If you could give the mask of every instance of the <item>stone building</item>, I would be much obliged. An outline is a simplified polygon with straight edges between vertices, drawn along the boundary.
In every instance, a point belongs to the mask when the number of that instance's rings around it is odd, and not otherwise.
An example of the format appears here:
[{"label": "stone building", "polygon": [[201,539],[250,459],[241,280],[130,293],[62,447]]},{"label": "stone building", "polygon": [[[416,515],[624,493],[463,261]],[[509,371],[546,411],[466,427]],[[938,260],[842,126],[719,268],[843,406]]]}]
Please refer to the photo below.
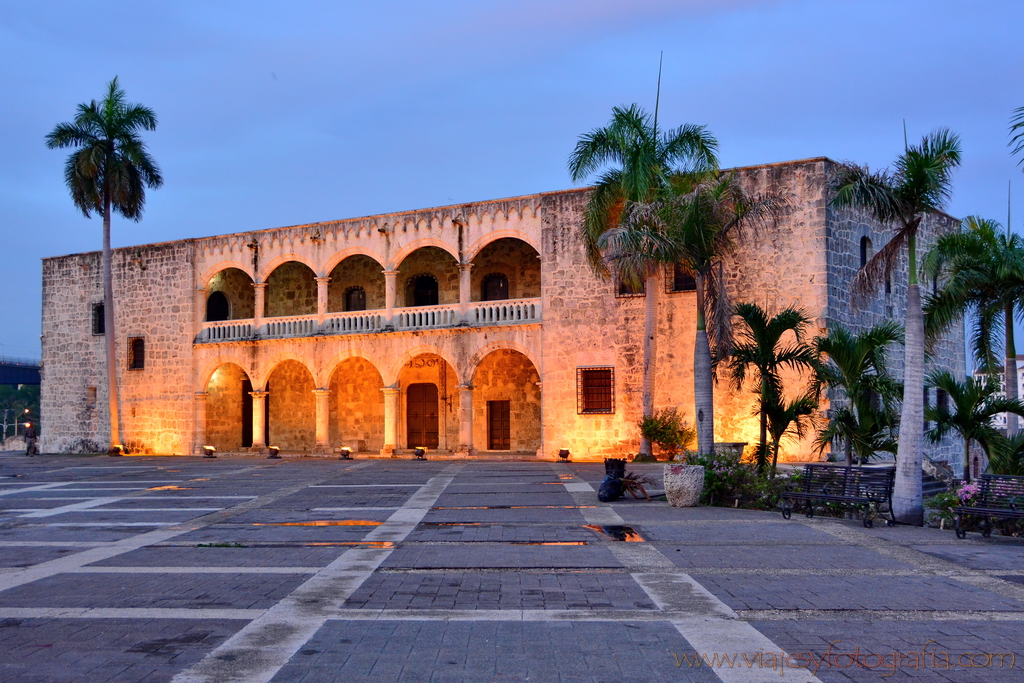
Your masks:
[{"label": "stone building", "polygon": [[[114,252],[115,313],[124,438],[130,452],[186,454],[209,444],[226,453],[277,445],[285,452],[328,453],[340,446],[387,455],[417,447],[467,454],[502,452],[552,457],[563,447],[582,460],[637,452],[645,294],[592,275],[577,237],[588,190],[576,190],[119,249]],[[821,332],[836,320],[857,330],[891,316],[902,320],[907,266],[866,305],[850,301],[850,281],[862,262],[887,240],[889,231],[858,213],[830,208],[826,192],[836,163],[820,158],[737,169],[748,191],[778,190],[792,196],[793,210],[773,228],[744,236],[726,262],[728,286],[734,300],[752,300],[774,311],[793,304],[807,311]],[[41,447],[50,452],[75,450],[103,442],[106,426],[100,253],[86,253],[43,260],[43,415],[49,426]],[[668,268],[658,293],[656,408],[676,406],[693,422],[692,354],[695,331],[695,297],[691,278]],[[753,393],[719,382],[716,388],[716,441],[756,442]],[[962,375],[965,363],[962,334],[939,344],[937,361]],[[807,440],[786,445],[785,459],[818,459]],[[954,221],[940,216],[925,229],[924,245]],[[939,457],[953,459],[958,449],[951,443],[936,447]],[[901,370],[901,351],[896,349],[893,366]]]}]

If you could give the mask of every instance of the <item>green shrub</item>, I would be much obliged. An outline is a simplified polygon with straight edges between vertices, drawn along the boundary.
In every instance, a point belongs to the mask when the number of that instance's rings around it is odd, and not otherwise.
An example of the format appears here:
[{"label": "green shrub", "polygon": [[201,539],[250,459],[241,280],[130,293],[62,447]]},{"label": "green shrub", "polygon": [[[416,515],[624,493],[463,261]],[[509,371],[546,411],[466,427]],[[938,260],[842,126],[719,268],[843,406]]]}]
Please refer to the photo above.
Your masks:
[{"label": "green shrub", "polygon": [[688,464],[705,466],[705,484],[702,499],[703,504],[754,509],[771,510],[777,506],[781,494],[787,486],[799,482],[799,474],[792,477],[777,476],[774,480],[758,473],[756,465],[744,461],[743,455],[733,450],[712,455],[703,455],[687,451],[685,459]]},{"label": "green shrub", "polygon": [[641,418],[637,423],[642,435],[658,447],[663,455],[670,460],[681,450],[686,448],[696,439],[696,430],[685,422],[683,418],[675,408],[666,408],[649,416]]}]

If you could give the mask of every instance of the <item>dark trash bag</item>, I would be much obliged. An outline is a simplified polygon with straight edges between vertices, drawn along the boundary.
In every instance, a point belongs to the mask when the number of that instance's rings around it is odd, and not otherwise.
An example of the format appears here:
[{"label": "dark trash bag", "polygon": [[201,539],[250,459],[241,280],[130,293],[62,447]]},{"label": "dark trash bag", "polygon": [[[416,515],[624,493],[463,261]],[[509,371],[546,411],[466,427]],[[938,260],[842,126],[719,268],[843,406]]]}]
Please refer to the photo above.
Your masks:
[{"label": "dark trash bag", "polygon": [[609,458],[604,460],[606,475],[620,479],[624,477],[625,474],[626,460],[622,459]]},{"label": "dark trash bag", "polygon": [[598,500],[601,502],[612,502],[622,497],[623,493],[623,485],[621,479],[609,475],[605,477],[598,491]]}]

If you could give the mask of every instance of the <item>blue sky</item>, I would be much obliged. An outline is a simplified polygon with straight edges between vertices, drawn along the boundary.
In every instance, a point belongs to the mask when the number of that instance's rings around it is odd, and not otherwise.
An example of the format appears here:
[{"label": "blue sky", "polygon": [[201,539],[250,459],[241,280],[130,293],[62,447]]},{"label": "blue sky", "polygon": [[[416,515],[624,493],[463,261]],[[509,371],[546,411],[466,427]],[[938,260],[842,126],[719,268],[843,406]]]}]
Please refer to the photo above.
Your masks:
[{"label": "blue sky", "polygon": [[612,106],[635,102],[653,108],[659,51],[665,50],[661,118],[665,124],[705,123],[721,142],[723,165],[746,165],[820,156],[884,167],[902,148],[904,118],[912,140],[941,125],[961,133],[965,152],[949,211],[959,216],[975,213],[1005,221],[1007,180],[1015,183],[1015,230],[1024,220],[1024,177],[1008,153],[1008,120],[1013,109],[1024,105],[1024,62],[1019,39],[1024,3],[900,0],[883,2],[711,0],[578,0],[506,3],[454,2],[69,2],[5,3],[0,9],[0,43],[6,68],[0,71],[5,105],[1,108],[0,231],[0,355],[39,356],[40,257],[99,249],[101,224],[75,211],[62,181],[65,152],[46,150],[43,137],[56,123],[72,119],[77,103],[101,97],[109,78],[118,75],[129,99],[155,109],[160,126],[145,137],[165,176],[165,187],[150,193],[142,223],[114,219],[115,247],[571,188],[565,161],[579,134],[607,122]]}]

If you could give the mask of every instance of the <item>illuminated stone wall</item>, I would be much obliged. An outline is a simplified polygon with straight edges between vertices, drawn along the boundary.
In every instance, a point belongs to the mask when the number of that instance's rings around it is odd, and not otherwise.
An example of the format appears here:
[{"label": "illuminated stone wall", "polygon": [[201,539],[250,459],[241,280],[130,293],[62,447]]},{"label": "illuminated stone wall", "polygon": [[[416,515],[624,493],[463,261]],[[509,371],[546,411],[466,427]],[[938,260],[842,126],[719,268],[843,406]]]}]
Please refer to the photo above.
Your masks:
[{"label": "illuminated stone wall", "polygon": [[352,286],[359,286],[364,289],[366,298],[366,310],[385,308],[385,282],[382,266],[372,259],[364,255],[358,254],[345,259],[332,270],[328,287],[328,312],[344,312],[345,294]]},{"label": "illuminated stone wall", "polygon": [[314,273],[302,263],[291,261],[280,265],[267,277],[265,317],[293,316],[317,314],[317,286]]},{"label": "illuminated stone wall", "polygon": [[313,392],[315,385],[309,372],[300,362],[293,360],[285,360],[275,367],[270,375],[267,387],[269,394],[269,412],[268,445],[278,446],[284,451],[310,451],[315,444],[315,398]]},{"label": "illuminated stone wall", "polygon": [[541,272],[539,255],[527,244],[521,241],[506,238],[494,242],[486,246],[472,261],[473,265],[471,272],[471,301],[482,301],[482,284],[485,277],[492,273],[502,273],[509,279],[509,298],[514,299],[539,297],[541,293]]},{"label": "illuminated stone wall", "polygon": [[371,363],[362,358],[354,357],[342,361],[332,375],[329,384],[330,394],[330,438],[332,447],[348,446],[356,450],[380,451],[383,446],[384,410],[383,383],[379,372]]},{"label": "illuminated stone wall", "polygon": [[231,319],[248,319],[254,317],[254,304],[255,294],[251,278],[243,271],[236,268],[230,268],[219,272],[212,277],[207,285],[208,295],[214,292],[222,292],[229,302],[230,314]]},{"label": "illuminated stone wall", "polygon": [[238,451],[242,445],[243,395],[243,382],[247,378],[243,370],[235,364],[228,363],[219,367],[212,375],[207,388],[206,443],[215,446],[218,452]]},{"label": "illuminated stone wall", "polygon": [[541,399],[539,383],[540,378],[532,363],[523,354],[510,350],[497,350],[486,356],[477,367],[473,381],[474,387],[474,434],[475,448],[486,451],[489,447],[489,430],[487,402],[506,400],[510,401],[510,451],[535,453],[541,446]]},{"label": "illuminated stone wall", "polygon": [[443,250],[435,247],[427,247],[416,251],[403,260],[400,266],[397,284],[397,306],[412,306],[413,302],[407,298],[409,280],[421,274],[432,275],[438,282],[438,305],[455,304],[459,302],[459,274],[457,265],[453,257]]}]

